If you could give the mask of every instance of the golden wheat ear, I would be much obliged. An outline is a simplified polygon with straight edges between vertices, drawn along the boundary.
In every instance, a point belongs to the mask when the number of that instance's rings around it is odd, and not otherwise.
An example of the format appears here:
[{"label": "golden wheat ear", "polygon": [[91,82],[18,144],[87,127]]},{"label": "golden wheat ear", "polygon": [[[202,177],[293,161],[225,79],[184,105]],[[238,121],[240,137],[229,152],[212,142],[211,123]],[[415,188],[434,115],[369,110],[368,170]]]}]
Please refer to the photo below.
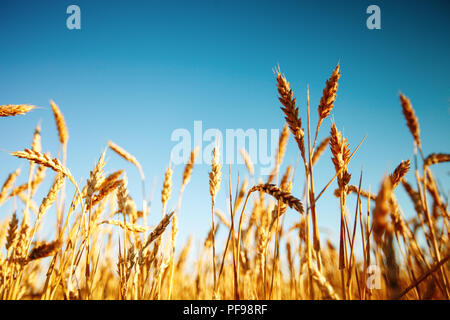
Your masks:
[{"label": "golden wheat ear", "polygon": [[67,177],[75,186],[78,186],[68,168],[62,165],[58,158],[51,159],[49,155],[38,152],[28,149],[24,149],[24,151],[19,151],[11,153],[11,155],[28,160],[52,169],[53,170],[61,173]]},{"label": "golden wheat ear", "polygon": [[253,187],[249,190],[249,193],[256,191],[261,191],[268,194],[272,196],[276,199],[286,204],[291,208],[297,211],[302,214],[304,213],[303,205],[302,205],[301,201],[293,196],[288,192],[283,191],[277,187],[273,184],[261,184]]},{"label": "golden wheat ear", "polygon": [[376,241],[380,243],[383,235],[388,228],[387,216],[391,209],[390,205],[390,201],[392,196],[392,186],[390,177],[385,177],[382,183],[378,193],[375,200],[375,206],[373,210],[373,230]]},{"label": "golden wheat ear", "polygon": [[138,162],[137,158],[127,151],[113,142],[112,141],[108,141],[108,147],[125,160],[135,165],[138,169],[142,179],[145,179],[141,164]]},{"label": "golden wheat ear", "polygon": [[406,121],[407,127],[408,125],[409,130],[413,137],[415,145],[417,145],[420,149],[421,147],[420,130],[418,119],[413,108],[411,103],[409,99],[401,93],[400,94],[400,100],[402,108],[402,111]]},{"label": "golden wheat ear", "polygon": [[60,143],[63,145],[66,145],[69,138],[68,128],[67,127],[64,116],[57,104],[53,101],[51,99],[50,103],[54,116],[57,128]]},{"label": "golden wheat ear", "polygon": [[401,162],[390,176],[392,187],[394,190],[409,170],[410,168],[410,161],[408,160],[404,161],[401,161]]},{"label": "golden wheat ear", "polygon": [[165,172],[164,177],[163,187],[161,191],[162,212],[164,213],[167,203],[171,196],[172,190],[172,180],[173,170],[170,165],[169,165]]},{"label": "golden wheat ear", "polygon": [[27,113],[35,108],[37,108],[33,105],[24,104],[20,105],[1,105],[0,108],[0,117],[4,117],[22,115]]},{"label": "golden wheat ear", "polygon": [[13,187],[13,186],[16,180],[20,173],[20,168],[19,168],[15,171],[9,174],[3,185],[1,190],[0,191],[0,206],[7,198],[9,190]]},{"label": "golden wheat ear", "polygon": [[294,136],[300,151],[303,159],[305,160],[304,130],[302,128],[302,121],[299,115],[299,111],[296,105],[296,99],[293,95],[293,92],[291,88],[289,83],[283,75],[278,71],[277,74],[277,87],[279,95],[279,100],[282,105],[281,109],[285,115],[285,120],[288,125],[291,132]]},{"label": "golden wheat ear", "polygon": [[46,257],[53,255],[58,251],[62,244],[61,241],[57,240],[50,243],[44,243],[40,245],[39,245],[32,249],[28,257],[27,262],[28,262]]},{"label": "golden wheat ear", "polygon": [[216,196],[220,189],[221,178],[222,174],[221,169],[222,166],[219,162],[219,152],[217,148],[213,148],[213,156],[211,166],[211,172],[209,172],[209,188],[210,194],[212,198],[212,201],[215,202],[215,200]]},{"label": "golden wheat ear", "polygon": [[323,90],[323,94],[318,107],[319,121],[320,123],[324,118],[328,117],[334,106],[334,103],[336,99],[336,95],[338,87],[338,81],[341,75],[340,72],[340,67],[338,63],[330,78],[326,81],[326,85]]},{"label": "golden wheat ear", "polygon": [[450,154],[442,153],[433,153],[431,154],[425,158],[424,162],[424,166],[431,166],[431,165],[450,161]]}]

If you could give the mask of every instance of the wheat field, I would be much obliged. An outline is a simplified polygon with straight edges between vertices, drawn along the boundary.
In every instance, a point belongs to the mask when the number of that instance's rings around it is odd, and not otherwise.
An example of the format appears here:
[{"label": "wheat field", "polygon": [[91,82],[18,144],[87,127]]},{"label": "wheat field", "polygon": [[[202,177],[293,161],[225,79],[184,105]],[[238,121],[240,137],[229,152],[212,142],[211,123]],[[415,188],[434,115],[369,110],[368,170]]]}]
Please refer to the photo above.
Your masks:
[{"label": "wheat field", "polygon": [[[211,209],[201,222],[208,225],[210,232],[194,255],[192,238],[185,243],[177,243],[178,219],[182,205],[183,193],[195,171],[195,160],[199,149],[194,149],[184,168],[180,190],[172,190],[173,168],[168,164],[161,190],[162,213],[152,212],[146,200],[144,172],[140,161],[122,147],[110,141],[83,182],[74,177],[66,164],[69,132],[62,111],[54,101],[50,103],[56,124],[61,153],[59,158],[43,152],[41,145],[40,125],[36,126],[31,145],[10,154],[26,165],[27,170],[12,169],[2,185],[0,195],[0,298],[5,300],[30,299],[98,300],[109,299],[258,299],[320,299],[348,300],[401,299],[449,299],[450,289],[448,276],[450,265],[448,191],[441,190],[432,170],[434,165],[450,161],[450,154],[436,153],[423,155],[419,123],[409,98],[400,93],[399,104],[411,136],[414,158],[400,162],[390,175],[379,177],[379,188],[373,192],[364,188],[356,172],[350,185],[349,163],[363,141],[353,148],[333,121],[329,128],[325,128],[335,103],[340,75],[338,64],[325,84],[317,109],[319,121],[311,125],[309,93],[305,108],[299,109],[291,86],[279,68],[275,70],[274,93],[276,88],[281,106],[280,115],[286,122],[279,139],[274,168],[269,176],[253,179],[253,185],[246,179],[232,187],[219,159],[219,149],[214,149],[209,176],[209,195],[206,189],[202,201],[212,204]],[[339,200],[340,224],[335,226],[339,236],[339,244],[336,248],[329,240],[319,235],[317,203],[328,201],[321,195],[329,188]],[[142,181],[128,181],[126,171],[119,169],[108,175],[104,172],[106,152],[134,165],[139,172]],[[325,186],[314,184],[314,166],[328,149],[336,173]],[[288,140],[292,134],[300,156],[299,171],[304,179],[294,185],[294,166],[290,163],[281,171]],[[34,105],[0,105],[0,117],[26,116],[27,112],[36,112]],[[221,189],[229,194],[229,209],[226,214],[215,208],[216,197]],[[409,196],[414,212],[405,213],[395,195],[401,187]],[[53,239],[42,238],[42,227],[46,219],[55,219]],[[36,191],[46,178],[53,182],[44,199],[36,197]],[[241,150],[249,175],[254,176],[253,165],[245,150]],[[142,195],[130,195],[128,187],[131,183],[142,185]],[[284,220],[287,210],[295,212],[298,219],[289,226]],[[226,230],[227,237],[223,244],[215,238],[219,227]],[[5,209],[7,202],[23,204],[23,209],[10,211]],[[148,224],[149,214],[162,216],[156,227]],[[350,194],[356,197],[356,206],[349,207],[347,200]],[[178,199],[176,207],[167,205],[172,198]],[[73,185],[74,194],[66,194],[66,187]],[[407,182],[405,176],[408,172],[416,179]],[[49,209],[54,206],[56,217],[50,217]],[[318,139],[320,129],[326,134],[324,139]],[[339,118],[339,111],[335,109],[334,116]]]}]

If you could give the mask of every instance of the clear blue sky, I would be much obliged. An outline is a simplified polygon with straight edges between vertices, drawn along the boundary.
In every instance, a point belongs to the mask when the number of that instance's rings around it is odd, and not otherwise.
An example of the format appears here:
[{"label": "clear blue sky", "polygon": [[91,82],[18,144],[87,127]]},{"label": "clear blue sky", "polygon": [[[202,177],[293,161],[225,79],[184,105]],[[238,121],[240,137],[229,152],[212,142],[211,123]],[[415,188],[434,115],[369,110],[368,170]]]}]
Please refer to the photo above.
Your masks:
[{"label": "clear blue sky", "polygon": [[[412,159],[412,139],[405,125],[398,98],[399,90],[410,97],[420,122],[424,152],[449,152],[450,72],[449,1],[167,1],[29,1],[0,1],[0,104],[30,103],[42,107],[24,116],[0,119],[0,181],[20,165],[26,173],[27,163],[4,152],[20,150],[30,145],[34,126],[42,120],[43,149],[57,155],[58,142],[49,100],[53,99],[63,111],[69,128],[68,165],[76,178],[85,181],[109,138],[139,158],[146,174],[148,193],[156,177],[152,224],[160,218],[160,193],[164,171],[168,164],[170,152],[175,143],[170,140],[171,133],[178,128],[193,130],[193,120],[202,120],[204,129],[261,129],[282,128],[283,122],[272,70],[278,63],[292,85],[305,124],[306,85],[310,86],[313,128],[317,120],[316,108],[326,81],[339,60],[342,70],[337,99],[332,114],[339,129],[343,131],[353,149],[366,134],[367,139],[350,164],[353,185],[358,183],[360,169],[364,166],[363,186],[377,191],[383,174],[391,172],[401,160]],[[208,165],[195,166],[193,176],[184,196],[180,220],[180,234],[182,242],[191,233],[203,239],[210,227],[210,201],[208,189]],[[338,234],[339,214],[338,202],[329,191],[318,205],[319,225],[334,232],[321,235],[335,239]],[[106,172],[127,168],[131,193],[139,204],[141,193],[137,170],[109,151]],[[329,150],[319,162],[315,171],[316,189],[321,189],[334,174]],[[75,3],[81,7],[81,30],[67,30],[66,7]],[[381,30],[368,30],[366,8],[373,3],[381,7]],[[441,165],[434,169],[443,186],[449,191],[449,166]],[[295,164],[298,150],[291,137],[284,164]],[[179,165],[175,168],[173,200],[169,206],[174,208],[183,168]],[[303,188],[302,170],[298,170],[293,193],[299,197]],[[223,183],[217,206],[224,211],[227,185]],[[238,169],[242,178],[246,175],[245,166],[232,166],[233,191]],[[326,119],[318,138],[328,135],[331,122]],[[13,207],[11,201],[0,209],[0,220]],[[294,212],[288,212],[288,222],[298,219]],[[41,198],[48,189],[47,185],[39,190]],[[228,168],[224,168],[224,182],[228,181]],[[349,202],[349,212],[354,212],[353,202]],[[410,213],[411,206],[404,203],[404,209]]]}]

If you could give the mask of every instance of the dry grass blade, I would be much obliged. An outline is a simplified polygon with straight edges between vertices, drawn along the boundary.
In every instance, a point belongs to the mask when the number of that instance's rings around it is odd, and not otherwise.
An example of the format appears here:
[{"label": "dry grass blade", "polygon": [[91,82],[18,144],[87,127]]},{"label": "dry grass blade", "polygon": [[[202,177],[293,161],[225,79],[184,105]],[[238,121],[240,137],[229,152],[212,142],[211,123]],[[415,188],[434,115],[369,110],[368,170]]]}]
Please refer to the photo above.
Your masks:
[{"label": "dry grass blade", "polygon": [[4,117],[21,115],[27,113],[33,109],[35,108],[35,106],[26,104],[22,104],[24,105],[1,105],[0,108],[0,117]]}]

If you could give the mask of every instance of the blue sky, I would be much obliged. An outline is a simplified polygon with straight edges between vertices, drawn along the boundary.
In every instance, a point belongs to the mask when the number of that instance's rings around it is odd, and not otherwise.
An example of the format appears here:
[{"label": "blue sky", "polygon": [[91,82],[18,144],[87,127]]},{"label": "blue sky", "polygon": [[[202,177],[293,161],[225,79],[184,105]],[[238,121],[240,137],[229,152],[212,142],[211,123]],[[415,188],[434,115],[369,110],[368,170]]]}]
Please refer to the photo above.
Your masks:
[{"label": "blue sky", "polygon": [[[160,192],[164,171],[169,161],[170,150],[175,144],[169,137],[176,128],[185,128],[192,132],[194,120],[202,120],[204,129],[265,129],[282,128],[283,122],[272,70],[278,63],[292,86],[306,127],[306,85],[310,87],[312,125],[314,129],[317,119],[316,109],[325,83],[339,60],[342,72],[333,116],[338,128],[343,131],[353,150],[366,134],[366,140],[350,164],[353,185],[357,183],[363,165],[363,187],[378,190],[383,174],[390,173],[401,160],[412,159],[412,140],[401,112],[398,95],[400,90],[410,98],[420,122],[424,153],[449,152],[450,72],[449,1],[134,1],[0,1],[0,104],[30,103],[41,107],[25,116],[0,119],[0,181],[19,166],[26,172],[27,164],[5,153],[30,146],[34,126],[42,120],[43,149],[57,155],[58,142],[49,100],[53,99],[64,113],[69,130],[68,165],[75,177],[84,181],[110,139],[134,154],[142,164],[147,178],[147,192],[151,190],[152,182],[156,180],[151,223],[160,218]],[[180,235],[183,240],[191,233],[203,239],[210,227],[210,201],[208,189],[208,165],[195,166],[193,178],[185,191],[180,219]],[[337,238],[339,218],[338,201],[329,190],[318,205],[319,224],[323,227],[322,237]],[[138,173],[134,168],[108,151],[107,173],[123,167],[128,170],[130,192],[139,203],[141,193]],[[316,189],[320,190],[334,174],[329,150],[319,162],[315,170]],[[73,3],[81,8],[81,30],[68,30],[66,8]],[[368,30],[366,8],[375,3],[381,8],[381,30]],[[438,165],[434,170],[445,190],[449,190],[449,165]],[[175,169],[173,200],[168,207],[175,207],[183,168],[178,165]],[[295,143],[291,137],[284,164],[295,164],[298,152]],[[293,194],[299,196],[303,189],[303,173],[300,169],[295,181]],[[242,179],[246,174],[245,166],[232,166],[233,191],[238,170]],[[227,185],[223,183],[217,206],[224,211]],[[331,116],[322,126],[318,138],[324,138],[329,132]],[[12,201],[0,208],[0,220],[12,207]],[[287,223],[298,219],[294,212],[288,212]],[[407,216],[411,213],[410,203],[403,203]],[[228,168],[224,168],[224,183],[228,181]],[[349,209],[353,214],[355,206],[349,202]],[[41,197],[49,189],[41,187]],[[403,192],[399,189],[398,196],[403,199]]]}]

